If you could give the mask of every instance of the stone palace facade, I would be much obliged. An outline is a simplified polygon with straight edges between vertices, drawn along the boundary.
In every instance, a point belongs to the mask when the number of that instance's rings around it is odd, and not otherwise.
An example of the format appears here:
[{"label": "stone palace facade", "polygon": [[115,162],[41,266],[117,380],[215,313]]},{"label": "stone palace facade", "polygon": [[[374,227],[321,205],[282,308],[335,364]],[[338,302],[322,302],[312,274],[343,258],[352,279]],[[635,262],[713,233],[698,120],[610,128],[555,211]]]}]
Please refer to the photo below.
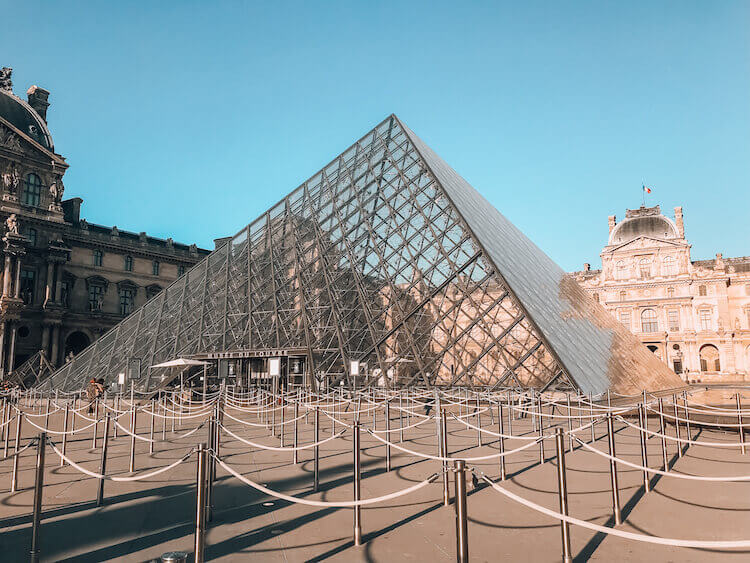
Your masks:
[{"label": "stone palace facade", "polygon": [[80,216],[82,198],[63,199],[63,177],[69,165],[56,151],[47,125],[48,91],[36,86],[29,88],[26,101],[15,95],[12,90],[11,69],[0,69],[0,220],[4,266],[0,275],[0,374],[7,374],[42,349],[52,367],[58,366],[72,354],[76,354],[196,263],[209,252],[199,248],[149,236],[90,223]]},{"label": "stone palace facade", "polygon": [[642,208],[626,211],[625,219],[618,223],[615,216],[609,216],[609,239],[601,254],[602,270],[592,270],[588,264],[574,275],[585,289],[677,373],[689,382],[708,382],[750,379],[750,256],[728,259],[718,252],[713,260],[691,260],[690,245],[685,237],[682,207],[675,207],[673,219],[662,214],[659,206]]}]

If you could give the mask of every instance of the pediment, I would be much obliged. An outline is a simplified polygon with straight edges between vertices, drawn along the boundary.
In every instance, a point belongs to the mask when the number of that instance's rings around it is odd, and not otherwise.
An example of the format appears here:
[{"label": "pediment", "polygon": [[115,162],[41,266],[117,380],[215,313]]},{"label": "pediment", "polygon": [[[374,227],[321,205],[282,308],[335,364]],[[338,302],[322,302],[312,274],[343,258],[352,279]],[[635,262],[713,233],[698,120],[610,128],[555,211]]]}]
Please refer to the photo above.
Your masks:
[{"label": "pediment", "polygon": [[62,157],[44,147],[26,134],[19,130],[6,120],[0,117],[0,148],[8,150],[21,156],[39,160],[48,164],[51,159],[57,165],[67,168],[67,164]]},{"label": "pediment", "polygon": [[653,237],[642,236],[630,241],[610,247],[607,251],[612,252],[626,250],[634,250],[659,247],[684,247],[688,245],[682,240],[661,239]]}]

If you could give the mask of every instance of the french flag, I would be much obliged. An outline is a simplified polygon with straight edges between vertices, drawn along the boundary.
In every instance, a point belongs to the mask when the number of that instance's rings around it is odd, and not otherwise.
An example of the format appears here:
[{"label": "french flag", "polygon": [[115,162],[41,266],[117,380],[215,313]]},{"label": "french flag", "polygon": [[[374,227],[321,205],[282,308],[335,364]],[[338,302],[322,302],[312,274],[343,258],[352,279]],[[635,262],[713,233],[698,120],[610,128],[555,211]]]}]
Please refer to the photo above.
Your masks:
[{"label": "french flag", "polygon": [[646,193],[650,194],[652,190],[650,189],[652,188],[646,187],[644,184],[643,187],[643,191]]}]

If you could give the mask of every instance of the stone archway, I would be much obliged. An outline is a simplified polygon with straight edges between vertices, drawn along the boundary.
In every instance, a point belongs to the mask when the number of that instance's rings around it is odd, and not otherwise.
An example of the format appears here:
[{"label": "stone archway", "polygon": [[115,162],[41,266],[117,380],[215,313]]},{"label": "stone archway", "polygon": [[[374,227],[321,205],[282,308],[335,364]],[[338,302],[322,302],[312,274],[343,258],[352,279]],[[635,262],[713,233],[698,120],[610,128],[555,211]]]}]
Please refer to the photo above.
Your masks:
[{"label": "stone archway", "polygon": [[68,335],[65,341],[65,350],[64,354],[66,358],[72,353],[75,356],[88,346],[92,340],[82,331],[75,331]]},{"label": "stone archway", "polygon": [[711,344],[706,344],[701,347],[699,351],[701,372],[721,372],[720,356],[718,348]]}]

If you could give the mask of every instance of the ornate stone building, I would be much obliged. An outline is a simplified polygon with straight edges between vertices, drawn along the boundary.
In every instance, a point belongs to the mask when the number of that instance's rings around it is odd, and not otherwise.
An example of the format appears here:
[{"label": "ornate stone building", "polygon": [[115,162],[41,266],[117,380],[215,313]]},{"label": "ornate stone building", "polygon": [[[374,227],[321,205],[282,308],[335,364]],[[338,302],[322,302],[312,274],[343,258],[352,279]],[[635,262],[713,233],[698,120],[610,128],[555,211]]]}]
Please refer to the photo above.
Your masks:
[{"label": "ornate stone building", "polygon": [[2,244],[4,267],[1,272],[0,323],[0,373],[7,374],[41,349],[53,366],[59,365],[71,354],[77,353],[201,259],[208,251],[176,242],[90,223],[80,217],[82,198],[63,199],[63,177],[69,165],[56,151],[47,125],[48,91],[36,86],[29,88],[25,102],[12,92],[11,69],[3,68],[0,72],[0,224],[4,225]]},{"label": "ornate stone building", "polygon": [[609,216],[609,239],[601,254],[602,270],[591,270],[588,263],[576,276],[585,289],[657,355],[686,380],[704,382],[750,378],[750,257],[726,258],[717,252],[715,259],[692,261],[690,254],[690,245],[685,237],[682,208],[676,206],[674,219],[664,216],[658,206],[627,210],[625,219],[618,223],[615,216]]}]

